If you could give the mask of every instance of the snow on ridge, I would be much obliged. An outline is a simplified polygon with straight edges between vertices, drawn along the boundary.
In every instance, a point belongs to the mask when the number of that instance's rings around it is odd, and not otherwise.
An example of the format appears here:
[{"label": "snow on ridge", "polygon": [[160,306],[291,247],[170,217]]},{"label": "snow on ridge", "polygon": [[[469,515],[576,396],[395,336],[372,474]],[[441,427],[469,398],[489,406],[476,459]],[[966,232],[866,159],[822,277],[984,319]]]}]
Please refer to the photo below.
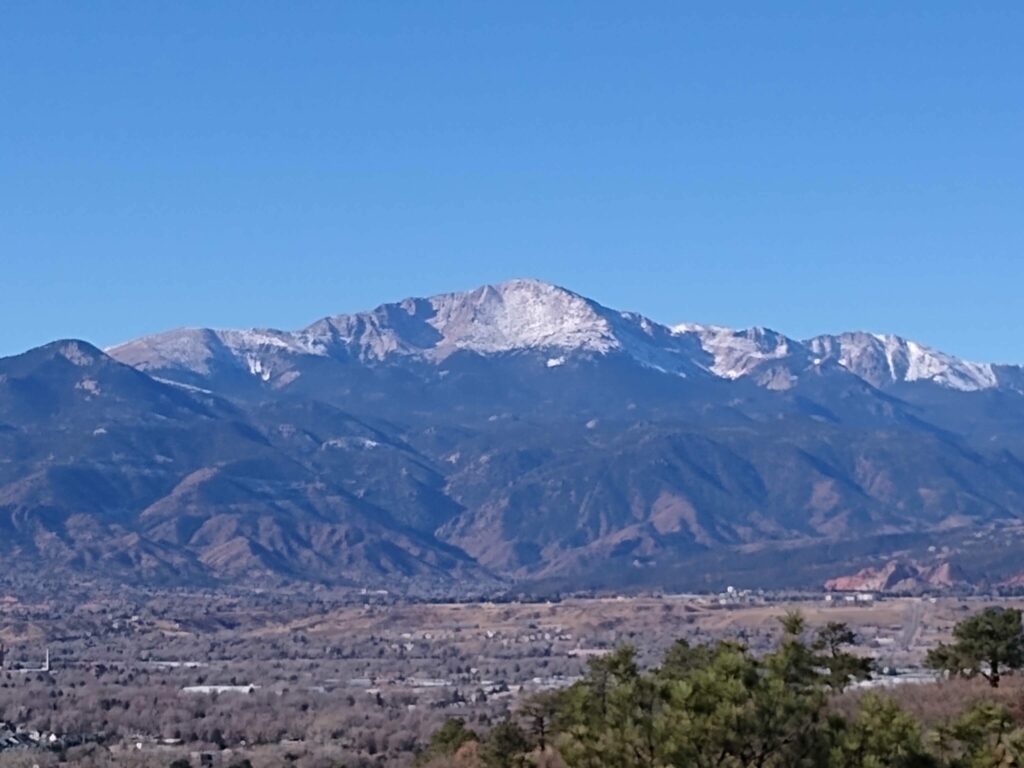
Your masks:
[{"label": "snow on ridge", "polygon": [[670,327],[674,334],[694,333],[698,334],[707,333],[714,333],[725,332],[734,333],[739,332],[734,329],[724,326],[711,324],[689,323],[679,323]]},{"label": "snow on ridge", "polygon": [[195,328],[183,328],[145,337],[110,348],[106,352],[116,359],[144,371],[157,371],[172,368],[184,369],[203,375],[210,375],[212,366],[217,359],[230,364],[238,360],[253,375],[269,382],[272,366],[264,359],[276,353],[285,352],[300,354],[324,355],[325,351],[311,344],[300,335],[281,331],[260,329],[240,330],[218,330]]},{"label": "snow on ridge", "polygon": [[207,376],[217,360],[239,366],[266,382],[279,367],[272,360],[282,354],[325,356],[342,353],[367,361],[380,361],[393,356],[409,356],[440,360],[461,349],[488,355],[522,350],[581,351],[603,355],[623,348],[613,328],[614,313],[571,291],[538,280],[520,279],[467,291],[382,305],[368,312],[327,317],[297,332],[264,329],[234,330],[180,329],[138,339],[107,350],[117,359],[143,370],[182,368]]},{"label": "snow on ridge", "polygon": [[1000,382],[995,365],[965,361],[922,344],[892,335],[857,332],[819,336],[803,342],[796,341],[774,331],[757,327],[744,330],[736,330],[721,326],[686,323],[672,327],[677,335],[695,335],[711,359],[708,370],[721,378],[736,379],[750,375],[775,361],[798,369],[807,363],[817,366],[832,361],[875,386],[883,386],[905,382],[930,382],[959,391],[975,391],[999,387]]},{"label": "snow on ridge", "polygon": [[395,356],[418,357],[438,361],[459,350],[490,354],[527,350],[578,351],[605,354],[623,348],[614,331],[612,312],[585,298],[563,288],[539,281],[522,279],[486,286],[467,292],[452,293],[382,305],[371,311],[325,318],[301,331],[307,345],[327,350],[341,348],[363,360],[378,361]]},{"label": "snow on ridge", "polygon": [[718,377],[734,380],[750,374],[754,368],[767,361],[784,359],[791,354],[791,340],[783,335],[769,329],[758,327],[742,330],[737,330],[715,325],[680,324],[673,327],[673,332],[678,335],[693,334],[697,336],[703,349],[713,359],[708,369]]},{"label": "snow on ridge", "polygon": [[288,383],[280,377],[298,377],[293,358],[304,356],[333,357],[371,362],[407,357],[438,363],[459,350],[488,355],[525,351],[544,353],[549,368],[565,363],[569,352],[597,355],[620,353],[649,368],[683,376],[698,373],[731,380],[747,377],[768,388],[786,388],[808,369],[833,363],[879,387],[901,382],[929,381],[956,390],[971,391],[1002,386],[1024,387],[1024,374],[1019,367],[968,362],[898,336],[854,332],[796,341],[770,329],[757,327],[741,330],[715,325],[686,323],[669,327],[632,312],[616,311],[559,286],[533,279],[516,279],[463,292],[442,294],[381,305],[370,311],[326,317],[299,331],[181,329],[138,339],[108,350],[114,358],[148,372],[182,369],[209,376],[215,366],[231,365],[267,382]]},{"label": "snow on ridge", "polygon": [[962,360],[911,341],[905,342],[909,355],[909,363],[906,381],[929,380],[940,382],[957,389],[968,390],[993,388],[998,386],[998,380],[992,364],[978,363]]},{"label": "snow on ridge", "polygon": [[278,350],[318,355],[324,355],[324,350],[320,348],[298,333],[259,329],[251,330],[235,330],[215,331],[221,342],[235,350],[259,351]]},{"label": "snow on ridge", "polygon": [[216,333],[205,329],[183,328],[140,338],[105,350],[110,355],[121,362],[145,371],[174,367],[186,368],[200,374],[209,374],[209,362],[213,356],[210,335]]},{"label": "snow on ridge", "polygon": [[442,337],[439,347],[451,347],[483,353],[497,353],[523,349],[576,349],[604,353],[620,348],[608,320],[602,316],[593,302],[559,287],[533,280],[514,280],[494,286],[486,286],[466,294],[448,294],[429,299],[436,313],[429,323]]},{"label": "snow on ridge", "polygon": [[152,379],[160,383],[184,390],[192,393],[210,395],[214,394],[211,390],[188,384],[157,376],[153,376]]},{"label": "snow on ridge", "polygon": [[842,366],[876,386],[894,383],[928,381],[959,391],[975,391],[999,387],[999,380],[993,365],[966,361],[922,344],[893,335],[849,332],[833,336],[820,336],[806,342],[809,348],[824,357],[832,357]]}]

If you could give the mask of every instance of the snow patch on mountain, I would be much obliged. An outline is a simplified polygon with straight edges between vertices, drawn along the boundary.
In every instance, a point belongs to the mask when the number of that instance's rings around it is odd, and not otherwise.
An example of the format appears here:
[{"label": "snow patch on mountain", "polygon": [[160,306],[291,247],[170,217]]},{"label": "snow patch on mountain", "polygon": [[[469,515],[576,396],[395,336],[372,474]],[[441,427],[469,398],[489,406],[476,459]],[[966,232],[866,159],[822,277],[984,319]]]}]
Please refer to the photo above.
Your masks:
[{"label": "snow patch on mountain", "polygon": [[793,385],[802,371],[831,363],[837,364],[876,387],[884,387],[906,382],[928,382],[959,391],[976,391],[998,387],[1000,379],[995,366],[965,361],[921,344],[896,336],[858,332],[819,336],[804,342],[796,341],[769,329],[755,327],[744,331],[718,326],[682,324],[674,327],[673,332],[680,335],[691,334],[700,339],[701,346],[711,359],[709,370],[717,376],[733,380],[753,376],[760,385],[775,389],[784,389]]},{"label": "snow patch on mountain", "polygon": [[852,332],[833,336],[820,336],[808,341],[807,346],[814,354],[827,359],[833,359],[844,367],[875,386],[883,386],[896,383],[928,381],[957,391],[975,391],[995,388],[1000,384],[993,365],[965,361],[937,350],[897,336]]},{"label": "snow patch on mountain", "polygon": [[465,349],[484,354],[491,354],[523,349],[554,349],[577,350],[605,353],[621,347],[610,324],[593,302],[564,289],[534,280],[516,280],[496,286],[487,286],[467,294],[448,294],[431,300],[435,314],[430,323],[444,339],[438,346]]},{"label": "snow patch on mountain", "polygon": [[792,343],[790,339],[772,330],[759,327],[742,330],[735,330],[720,326],[692,324],[681,324],[673,327],[673,332],[678,335],[692,334],[699,338],[702,349],[711,356],[712,362],[709,368],[716,376],[728,379],[737,379],[748,375],[765,361],[785,359],[792,353]]},{"label": "snow patch on mountain", "polygon": [[214,354],[214,342],[218,341],[216,332],[203,329],[179,329],[141,338],[106,350],[115,359],[144,371],[158,370],[172,368],[184,368],[199,374],[205,375],[210,373],[210,362]]},{"label": "snow patch on mountain", "polygon": [[153,380],[158,382],[164,384],[197,394],[212,395],[213,393],[211,390],[156,376],[152,376]]},{"label": "snow patch on mountain", "polygon": [[272,374],[270,365],[265,365],[261,359],[253,355],[247,355],[246,360],[249,373],[260,378],[265,382],[270,380]]},{"label": "snow patch on mountain", "polygon": [[184,328],[141,338],[106,350],[115,359],[144,371],[158,371],[172,369],[183,369],[202,375],[209,375],[215,363],[219,362],[234,365],[238,360],[255,376],[267,381],[269,366],[263,361],[267,355],[281,353],[312,355],[326,355],[324,348],[299,334],[273,330],[219,330]]},{"label": "snow patch on mountain", "polygon": [[415,356],[438,360],[462,350],[486,355],[533,349],[582,351],[603,354],[622,348],[608,320],[599,305],[567,290],[535,280],[514,280],[497,285],[488,285],[470,292],[444,294],[425,299],[409,299],[397,304],[384,305],[370,312],[326,318],[298,333],[302,343],[311,348],[327,350],[342,348],[365,360],[383,360],[393,356]]},{"label": "snow patch on mountain", "polygon": [[59,352],[63,357],[74,365],[80,367],[86,367],[92,365],[94,361],[93,355],[82,345],[75,341],[71,341],[62,345]]}]

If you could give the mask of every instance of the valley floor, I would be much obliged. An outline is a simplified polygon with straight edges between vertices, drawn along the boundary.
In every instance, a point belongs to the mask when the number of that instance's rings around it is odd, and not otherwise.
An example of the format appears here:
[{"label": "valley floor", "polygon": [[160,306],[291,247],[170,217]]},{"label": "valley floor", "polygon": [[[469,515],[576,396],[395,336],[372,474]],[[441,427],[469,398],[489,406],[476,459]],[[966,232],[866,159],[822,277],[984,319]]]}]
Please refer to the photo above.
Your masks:
[{"label": "valley floor", "polygon": [[[456,715],[481,728],[499,720],[529,693],[567,686],[580,677],[588,660],[624,643],[636,647],[643,664],[654,664],[673,641],[684,637],[694,644],[735,637],[757,652],[768,649],[779,639],[778,617],[791,607],[802,610],[812,628],[834,620],[848,623],[858,634],[857,652],[870,655],[889,672],[872,683],[885,686],[929,682],[919,670],[925,651],[949,634],[953,624],[990,603],[980,598],[882,598],[856,601],[820,596],[782,600],[751,594],[569,599],[558,602],[416,603],[398,601],[385,594],[266,594],[233,595],[177,592],[28,600],[9,596],[0,601],[0,638],[6,649],[0,681],[0,764],[45,764],[60,753],[81,764],[167,765],[177,757],[225,767],[245,757],[257,765],[278,765],[287,754],[299,765],[407,764],[439,724]],[[1002,605],[1024,605],[1024,600],[999,600]],[[13,738],[5,750],[3,733]]]}]

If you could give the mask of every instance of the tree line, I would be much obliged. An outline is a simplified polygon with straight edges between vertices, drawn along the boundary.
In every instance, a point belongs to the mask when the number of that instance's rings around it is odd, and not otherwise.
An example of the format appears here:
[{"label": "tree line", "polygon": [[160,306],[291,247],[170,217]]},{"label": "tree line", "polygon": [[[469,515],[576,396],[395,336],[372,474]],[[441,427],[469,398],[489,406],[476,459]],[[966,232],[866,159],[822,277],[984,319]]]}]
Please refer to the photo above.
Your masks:
[{"label": "tree line", "polygon": [[[989,768],[1024,765],[1024,730],[1016,713],[996,701],[982,700],[969,706],[947,722],[926,726],[884,693],[860,695],[852,708],[836,706],[849,685],[872,676],[871,661],[849,651],[857,638],[846,624],[832,622],[812,633],[798,612],[782,617],[782,636],[774,650],[758,657],[734,640],[696,647],[678,640],[655,669],[640,669],[633,648],[622,647],[604,657],[592,659],[582,680],[567,689],[531,698],[511,717],[481,735],[454,718],[437,730],[417,760],[422,766],[473,768],[864,768]],[[930,651],[925,663],[942,676],[982,677],[995,689],[1004,675],[1024,666],[1024,640],[1019,609],[989,608],[956,625],[951,642]],[[922,685],[920,696],[934,695],[934,690]]]}]

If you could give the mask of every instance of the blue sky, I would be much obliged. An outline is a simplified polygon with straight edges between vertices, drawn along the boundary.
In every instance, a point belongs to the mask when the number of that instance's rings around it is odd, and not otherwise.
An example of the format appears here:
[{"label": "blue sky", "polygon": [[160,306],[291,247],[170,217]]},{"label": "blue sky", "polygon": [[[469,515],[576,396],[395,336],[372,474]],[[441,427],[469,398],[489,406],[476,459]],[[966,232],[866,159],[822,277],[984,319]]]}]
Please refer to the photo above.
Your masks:
[{"label": "blue sky", "polygon": [[658,320],[767,325],[797,336],[856,328],[900,333],[974,359],[1024,362],[1020,315],[1024,258],[1024,3],[984,3],[375,2],[6,3],[0,17],[0,356],[69,335],[104,345],[178,325],[299,327],[323,315],[520,276],[536,276]]}]

